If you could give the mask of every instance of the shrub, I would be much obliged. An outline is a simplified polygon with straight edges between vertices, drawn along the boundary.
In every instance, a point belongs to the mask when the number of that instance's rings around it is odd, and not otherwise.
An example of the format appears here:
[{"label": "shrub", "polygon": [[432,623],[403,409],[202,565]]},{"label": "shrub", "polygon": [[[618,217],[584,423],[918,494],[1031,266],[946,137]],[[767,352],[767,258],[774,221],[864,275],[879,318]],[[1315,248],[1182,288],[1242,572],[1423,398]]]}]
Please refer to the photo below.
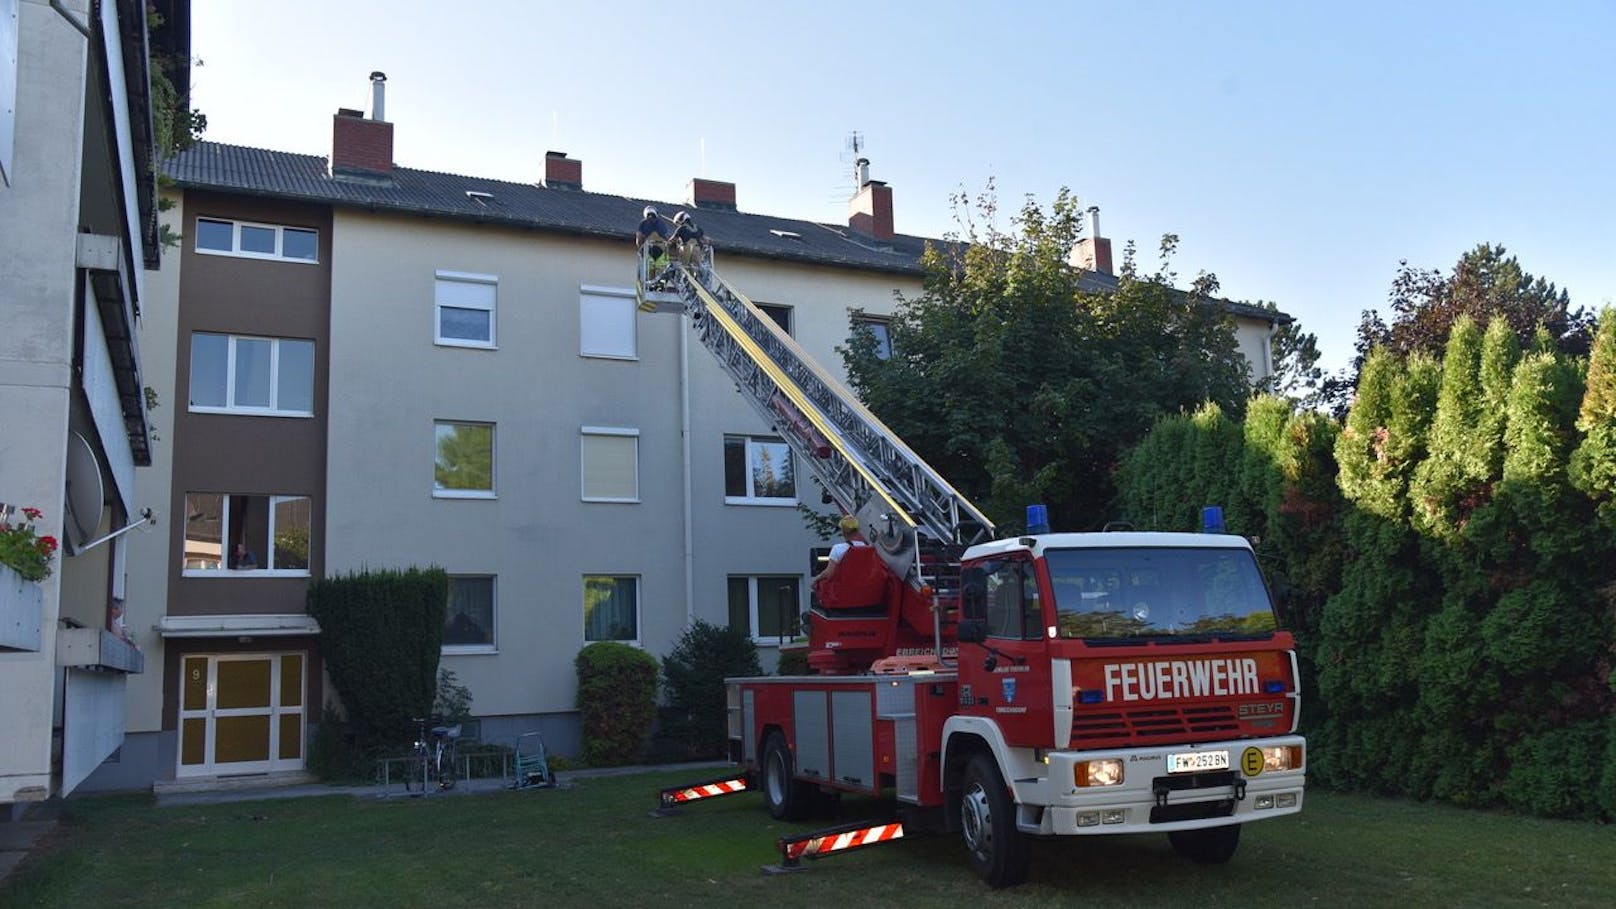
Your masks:
[{"label": "shrub", "polygon": [[1551,729],[1522,741],[1509,750],[1509,772],[1502,783],[1502,796],[1513,808],[1539,815],[1568,818],[1594,818],[1600,813],[1596,797],[1605,768],[1604,761],[1608,748],[1608,722],[1593,719],[1567,728]]},{"label": "shrub", "polygon": [[781,650],[775,675],[784,676],[807,675],[812,674],[808,661],[808,651],[806,648]]},{"label": "shrub", "polygon": [[583,648],[574,662],[578,675],[577,704],[582,716],[584,760],[591,766],[608,766],[632,763],[640,758],[654,718],[658,667],[656,659],[638,648],[615,642],[595,642]]},{"label": "shrub", "polygon": [[697,620],[684,632],[663,661],[662,670],[670,710],[665,713],[663,733],[680,745],[687,758],[715,757],[725,755],[727,738],[725,677],[734,676],[756,676],[762,674],[756,647],[745,629],[718,626]]},{"label": "shrub", "polygon": [[468,687],[459,684],[455,673],[448,669],[440,669],[432,713],[434,717],[440,717],[447,723],[463,722],[470,719],[473,697]]},{"label": "shrub", "polygon": [[367,572],[322,580],[310,585],[307,611],[321,624],[321,647],[329,676],[344,706],[354,746],[362,752],[385,748],[406,739],[413,729],[409,719],[432,711],[448,596],[447,575],[439,568]]}]

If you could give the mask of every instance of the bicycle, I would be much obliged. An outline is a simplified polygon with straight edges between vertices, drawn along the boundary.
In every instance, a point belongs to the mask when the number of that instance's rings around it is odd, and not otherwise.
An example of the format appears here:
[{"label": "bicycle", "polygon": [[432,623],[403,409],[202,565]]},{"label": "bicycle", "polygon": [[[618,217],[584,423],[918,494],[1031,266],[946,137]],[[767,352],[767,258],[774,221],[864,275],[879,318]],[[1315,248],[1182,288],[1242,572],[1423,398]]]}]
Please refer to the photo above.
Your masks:
[{"label": "bicycle", "polygon": [[405,791],[412,791],[414,786],[418,782],[423,793],[434,779],[439,790],[453,789],[456,783],[456,763],[457,741],[461,734],[461,724],[437,725],[428,730],[428,718],[417,717],[411,720],[418,725],[418,732],[413,744],[411,771],[405,775]]}]

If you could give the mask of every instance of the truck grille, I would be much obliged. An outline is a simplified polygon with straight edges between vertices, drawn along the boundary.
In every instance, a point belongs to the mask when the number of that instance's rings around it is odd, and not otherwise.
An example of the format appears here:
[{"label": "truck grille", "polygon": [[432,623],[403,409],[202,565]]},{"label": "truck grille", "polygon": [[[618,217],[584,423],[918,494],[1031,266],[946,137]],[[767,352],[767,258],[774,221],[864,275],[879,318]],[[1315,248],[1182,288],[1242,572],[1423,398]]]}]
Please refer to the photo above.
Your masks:
[{"label": "truck grille", "polygon": [[1238,731],[1240,727],[1232,704],[1174,707],[1145,707],[1078,714],[1073,721],[1072,745],[1090,748],[1117,746],[1142,742],[1203,739]]}]

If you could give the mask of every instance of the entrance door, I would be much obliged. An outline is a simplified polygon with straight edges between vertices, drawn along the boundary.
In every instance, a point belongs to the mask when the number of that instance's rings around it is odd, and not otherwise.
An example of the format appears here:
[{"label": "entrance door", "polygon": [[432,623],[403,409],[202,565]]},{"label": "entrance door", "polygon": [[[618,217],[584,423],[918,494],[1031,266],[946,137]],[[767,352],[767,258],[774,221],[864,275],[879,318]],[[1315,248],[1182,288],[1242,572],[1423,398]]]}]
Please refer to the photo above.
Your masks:
[{"label": "entrance door", "polygon": [[190,776],[294,770],[303,769],[305,654],[300,653],[189,655],[183,658],[181,688],[179,776]]}]

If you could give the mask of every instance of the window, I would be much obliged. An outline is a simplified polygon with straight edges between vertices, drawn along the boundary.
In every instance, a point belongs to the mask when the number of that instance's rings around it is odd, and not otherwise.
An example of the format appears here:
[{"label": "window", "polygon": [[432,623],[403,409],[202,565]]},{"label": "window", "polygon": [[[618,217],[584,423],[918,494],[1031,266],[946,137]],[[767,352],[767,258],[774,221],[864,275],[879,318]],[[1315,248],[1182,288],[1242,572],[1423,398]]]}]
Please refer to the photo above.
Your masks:
[{"label": "window", "polygon": [[188,576],[217,573],[224,576],[255,575],[309,575],[311,510],[310,499],[304,496],[191,493],[186,496],[183,573]]},{"label": "window", "polygon": [[584,625],[586,642],[607,641],[638,642],[638,615],[637,578],[630,576],[584,576]]},{"label": "window", "polygon": [[200,217],[196,221],[196,252],[206,254],[301,262],[313,264],[317,262],[318,250],[318,232],[312,229]]},{"label": "window", "polygon": [[1043,637],[1043,621],[1036,577],[1029,563],[1017,560],[995,560],[982,563],[980,570],[983,574],[985,596],[987,633],[993,637],[1036,640]]},{"label": "window", "polygon": [[586,286],[580,290],[580,356],[621,359],[637,359],[637,313],[633,292]]},{"label": "window", "polygon": [[885,360],[890,358],[892,353],[890,327],[888,320],[877,318],[859,316],[853,319],[855,333],[867,332],[873,337],[875,344],[875,353],[878,359]]},{"label": "window", "polygon": [[792,332],[792,307],[772,304],[756,303],[757,307],[777,324],[789,336]]},{"label": "window", "polygon": [[438,270],[435,282],[435,343],[446,346],[495,348],[495,315],[498,277]]},{"label": "window", "polygon": [[796,505],[793,464],[790,451],[784,442],[777,438],[741,436],[726,436],[724,440],[725,495],[728,504],[755,504]]},{"label": "window", "polygon": [[438,421],[435,425],[435,444],[434,496],[452,498],[494,498],[494,424]]},{"label": "window", "polygon": [[582,501],[634,503],[639,501],[637,463],[639,430],[585,426],[581,430]]},{"label": "window", "polygon": [[746,629],[756,643],[775,644],[792,640],[800,634],[801,601],[800,596],[800,579],[796,576],[730,576],[728,580],[728,601],[730,627]]},{"label": "window", "polygon": [[314,342],[306,340],[252,337],[194,332],[192,336],[189,402],[191,412],[205,412],[307,417],[313,415]]},{"label": "window", "polygon": [[449,601],[443,643],[445,651],[460,652],[492,651],[495,647],[495,579],[491,576],[450,576],[449,581]]}]

